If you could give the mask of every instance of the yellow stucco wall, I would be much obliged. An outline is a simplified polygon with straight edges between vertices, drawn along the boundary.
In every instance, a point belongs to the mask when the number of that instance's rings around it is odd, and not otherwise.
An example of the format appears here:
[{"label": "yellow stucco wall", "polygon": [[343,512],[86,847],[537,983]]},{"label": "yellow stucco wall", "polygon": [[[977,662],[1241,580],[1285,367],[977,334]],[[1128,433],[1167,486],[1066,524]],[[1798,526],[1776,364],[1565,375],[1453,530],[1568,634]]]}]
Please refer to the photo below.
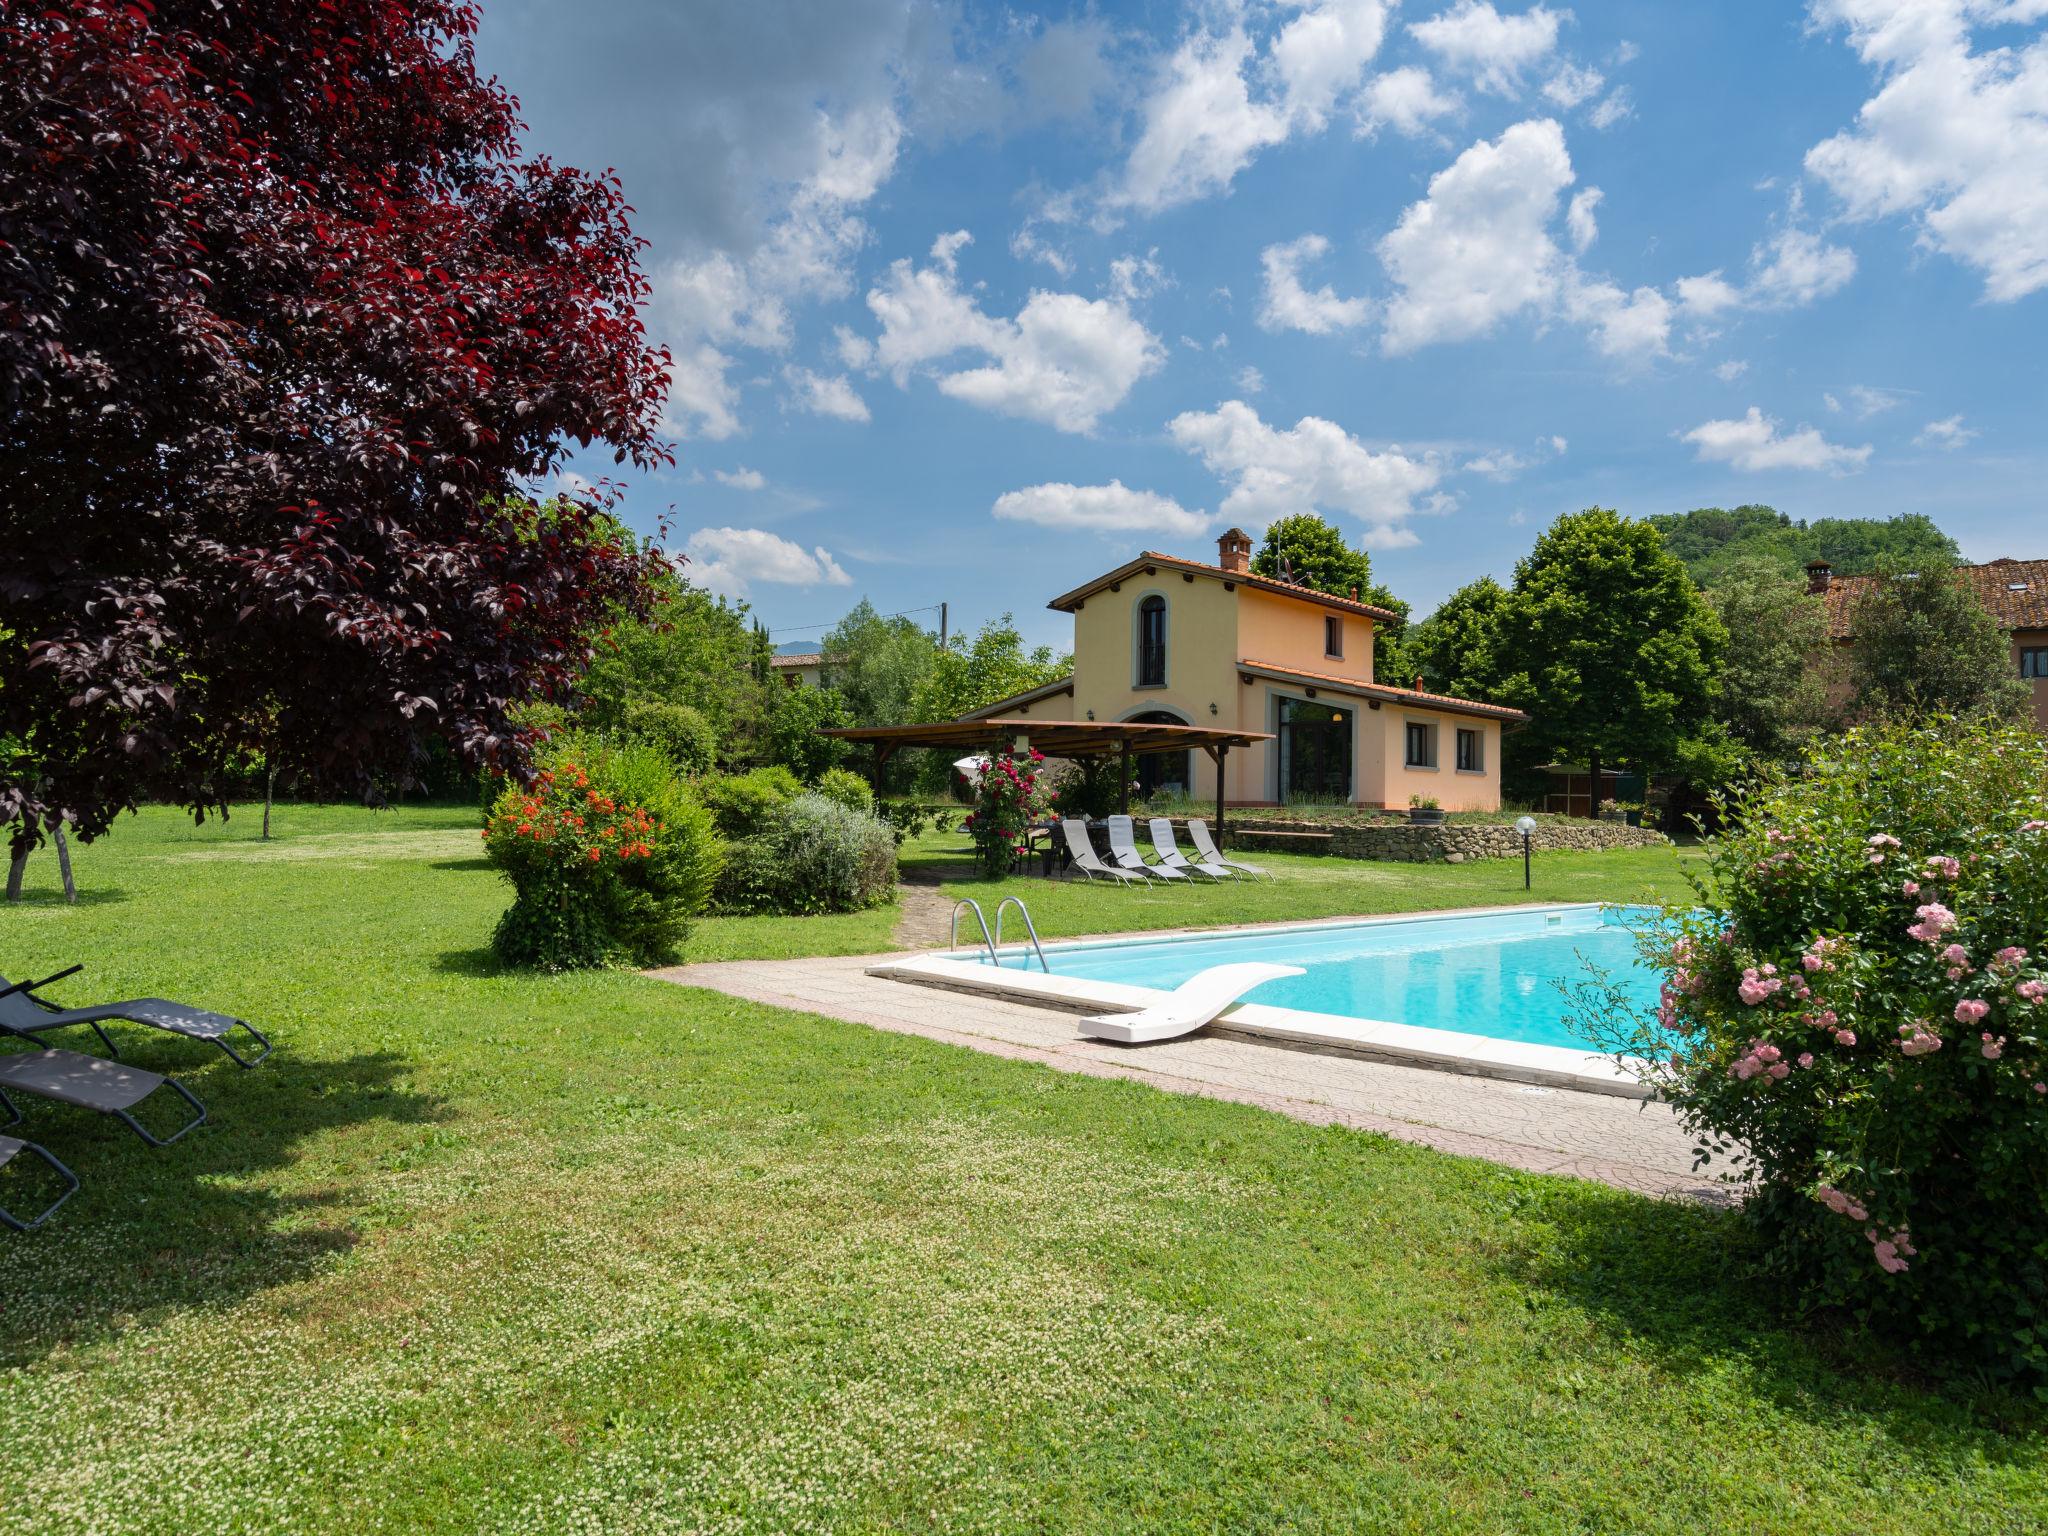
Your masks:
[{"label": "yellow stucco wall", "polygon": [[[1239,647],[1236,659],[1255,659],[1277,667],[1332,674],[1366,682],[1372,681],[1372,620],[1359,615],[1339,614],[1316,605],[1245,587],[1237,593]],[[1324,617],[1338,617],[1342,627],[1342,658],[1327,655]]]},{"label": "yellow stucco wall", "polygon": [[[1444,810],[1491,811],[1499,808],[1500,727],[1497,722],[1388,703],[1373,718],[1383,722],[1380,759],[1383,765],[1381,792],[1368,798],[1394,809],[1406,807],[1413,795],[1436,799]],[[1434,770],[1406,766],[1406,725],[1411,721],[1435,725],[1437,732],[1437,765]],[[1456,770],[1456,730],[1475,729],[1481,734],[1482,771],[1476,773]]]},{"label": "yellow stucco wall", "polygon": [[[2028,679],[2033,695],[2035,720],[2039,729],[2048,732],[2048,679]],[[2017,666],[2020,649],[2048,646],[2048,630],[2019,630],[2012,633],[2014,662]]]}]

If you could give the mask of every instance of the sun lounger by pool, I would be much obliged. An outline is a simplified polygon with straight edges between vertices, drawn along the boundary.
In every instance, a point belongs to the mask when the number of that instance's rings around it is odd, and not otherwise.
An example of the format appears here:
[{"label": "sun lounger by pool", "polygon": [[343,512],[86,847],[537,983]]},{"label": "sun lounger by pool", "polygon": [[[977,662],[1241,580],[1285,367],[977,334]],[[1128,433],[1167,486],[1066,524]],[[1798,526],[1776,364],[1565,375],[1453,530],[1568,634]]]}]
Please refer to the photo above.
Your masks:
[{"label": "sun lounger by pool", "polygon": [[1117,867],[1135,872],[1146,878],[1187,883],[1188,877],[1181,871],[1172,867],[1147,865],[1136,846],[1133,818],[1127,815],[1113,815],[1107,819],[1112,861]]},{"label": "sun lounger by pool", "polygon": [[16,1231],[30,1231],[42,1225],[79,1187],[79,1180],[62,1162],[39,1144],[0,1134],[0,1168],[4,1168],[23,1152],[32,1153],[55,1172],[65,1183],[65,1190],[39,1214],[29,1219],[18,1217],[0,1205],[0,1223]]},{"label": "sun lounger by pool", "polygon": [[1062,820],[1061,825],[1071,862],[1091,881],[1100,878],[1125,886],[1146,883],[1147,876],[1105,864],[1094,851],[1085,822],[1070,818]]},{"label": "sun lounger by pool", "polygon": [[1143,1043],[1179,1037],[1204,1027],[1253,988],[1267,981],[1304,974],[1302,968],[1261,962],[1242,962],[1210,967],[1179,986],[1156,1005],[1137,1012],[1086,1017],[1080,1023],[1083,1034],[1122,1043]]},{"label": "sun lounger by pool", "polygon": [[1190,860],[1176,845],[1170,819],[1160,817],[1149,820],[1150,836],[1160,865],[1181,871],[1184,875],[1198,873],[1214,880],[1234,878],[1235,873],[1222,866]]},{"label": "sun lounger by pool", "polygon": [[1226,857],[1216,846],[1204,820],[1190,818],[1187,825],[1190,837],[1204,863],[1209,865],[1271,878],[1270,873],[1262,867]]},{"label": "sun lounger by pool", "polygon": [[[26,1093],[117,1118],[152,1146],[168,1146],[205,1121],[206,1107],[177,1080],[101,1058],[64,1050],[34,1050],[0,1056],[0,1103],[17,1123],[22,1117],[9,1092]],[[195,1110],[194,1118],[170,1135],[159,1139],[129,1112],[159,1088],[168,1086]]]},{"label": "sun lounger by pool", "polygon": [[[240,1066],[253,1067],[270,1054],[270,1041],[245,1020],[159,998],[133,999],[84,1008],[66,1009],[34,995],[38,989],[81,969],[77,965],[40,981],[11,984],[0,976],[0,1029],[26,1038],[49,1030],[81,1025],[92,1027],[114,1056],[120,1053],[102,1025],[109,1021],[128,1021],[215,1045]],[[243,1031],[262,1049],[247,1059],[228,1042],[236,1029]]]}]

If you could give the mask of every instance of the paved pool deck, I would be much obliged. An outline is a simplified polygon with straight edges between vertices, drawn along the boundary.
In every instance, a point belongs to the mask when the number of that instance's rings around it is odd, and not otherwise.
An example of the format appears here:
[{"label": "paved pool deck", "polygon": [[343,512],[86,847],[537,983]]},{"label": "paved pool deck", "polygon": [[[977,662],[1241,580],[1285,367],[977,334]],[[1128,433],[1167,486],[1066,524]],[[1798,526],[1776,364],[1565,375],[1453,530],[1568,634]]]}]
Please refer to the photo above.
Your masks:
[{"label": "paved pool deck", "polygon": [[1249,1104],[1316,1124],[1339,1124],[1526,1170],[1590,1179],[1650,1196],[1728,1205],[1734,1198],[1727,1186],[1693,1168],[1690,1140],[1669,1108],[1659,1104],[1256,1043],[1207,1031],[1172,1041],[1128,1047],[1082,1037],[1072,1013],[867,974],[871,966],[904,959],[905,955],[704,963],[649,973],[670,982],[896,1033],[909,1034],[1090,1076],[1127,1078],[1169,1091]]}]

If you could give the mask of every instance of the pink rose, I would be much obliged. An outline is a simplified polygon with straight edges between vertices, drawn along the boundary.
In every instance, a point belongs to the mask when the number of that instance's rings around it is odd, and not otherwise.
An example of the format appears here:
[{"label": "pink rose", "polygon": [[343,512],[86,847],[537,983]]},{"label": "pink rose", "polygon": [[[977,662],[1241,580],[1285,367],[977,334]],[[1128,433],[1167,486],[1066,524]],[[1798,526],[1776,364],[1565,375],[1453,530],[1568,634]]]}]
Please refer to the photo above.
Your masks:
[{"label": "pink rose", "polygon": [[1838,1029],[1835,1034],[1835,1038],[1838,1044],[1845,1046],[1854,1046],[1857,1042],[1857,1037],[1854,1031],[1849,1029]]},{"label": "pink rose", "polygon": [[1967,961],[1967,952],[1964,946],[1958,943],[1950,943],[1941,953],[1942,958],[1952,965],[1964,965]]},{"label": "pink rose", "polygon": [[1954,1016],[1958,1023],[1974,1024],[1988,1015],[1991,1006],[1986,1002],[1976,999],[1964,999],[1955,1005]]},{"label": "pink rose", "polygon": [[1918,895],[1921,889],[1917,881],[1907,880],[1902,883],[1901,889],[1904,896],[1910,898]]},{"label": "pink rose", "polygon": [[1815,1058],[1811,1052],[1802,1052],[1797,1059],[1799,1068],[1809,1068],[1813,1065]]},{"label": "pink rose", "polygon": [[1958,860],[1950,856],[1934,856],[1926,860],[1926,873],[1933,878],[1953,880],[1959,876],[1961,867]]},{"label": "pink rose", "polygon": [[2015,990],[2017,995],[2030,1004],[2039,1004],[2048,994],[2048,983],[2037,978],[2019,983]]},{"label": "pink rose", "polygon": [[1981,1035],[1981,1052],[1984,1059],[1997,1060],[2001,1058],[2005,1041],[2004,1037],[1994,1038],[1987,1032]]}]

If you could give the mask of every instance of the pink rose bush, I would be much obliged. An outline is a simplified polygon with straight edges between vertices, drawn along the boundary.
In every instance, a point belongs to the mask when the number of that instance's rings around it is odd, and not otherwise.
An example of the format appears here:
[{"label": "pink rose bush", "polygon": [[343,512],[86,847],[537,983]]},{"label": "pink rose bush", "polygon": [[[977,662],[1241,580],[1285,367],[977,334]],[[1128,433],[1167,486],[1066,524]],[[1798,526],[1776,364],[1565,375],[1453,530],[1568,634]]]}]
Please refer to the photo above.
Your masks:
[{"label": "pink rose bush", "polygon": [[1028,829],[1044,810],[1044,796],[1041,780],[1044,755],[1033,748],[1025,758],[1009,754],[981,759],[976,808],[963,819],[963,827],[971,833],[981,868],[988,878],[1000,878],[1009,873],[1015,858],[1027,852]]},{"label": "pink rose bush", "polygon": [[1843,1306],[1949,1367],[1983,1369],[2048,1385],[2048,815],[2048,741],[2024,729],[1950,722],[1856,733],[1824,743],[1801,770],[1754,784],[1728,804],[1693,907],[1671,910],[1643,940],[1645,956],[1666,974],[1655,1020],[1629,1017],[1611,994],[1585,1027],[1611,1041],[1699,1136],[1703,1162],[1726,1153],[1750,1184],[1743,1210],[1762,1235],[1766,1259],[1813,1303]]}]

